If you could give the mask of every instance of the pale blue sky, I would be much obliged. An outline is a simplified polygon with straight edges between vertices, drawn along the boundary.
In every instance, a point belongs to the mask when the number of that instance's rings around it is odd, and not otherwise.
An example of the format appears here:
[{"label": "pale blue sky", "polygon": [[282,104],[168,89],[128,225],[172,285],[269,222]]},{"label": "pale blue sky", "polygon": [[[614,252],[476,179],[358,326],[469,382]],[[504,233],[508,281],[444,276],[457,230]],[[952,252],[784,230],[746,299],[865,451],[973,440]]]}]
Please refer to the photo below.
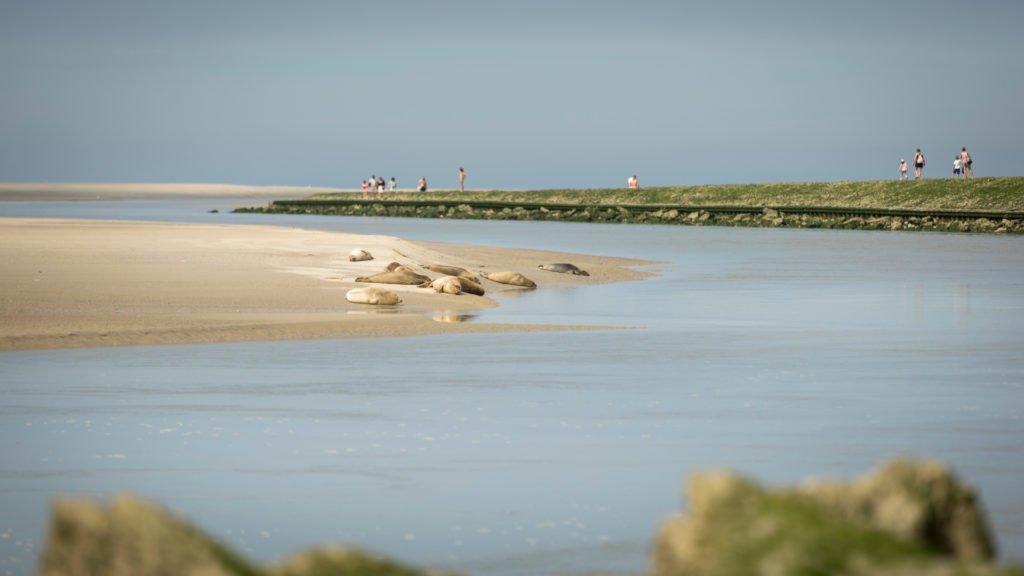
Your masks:
[{"label": "pale blue sky", "polygon": [[426,175],[433,188],[454,186],[457,167],[466,166],[470,188],[621,187],[632,173],[645,185],[895,178],[897,162],[921,146],[928,159],[925,176],[947,176],[955,152],[967,145],[980,175],[1024,175],[1024,2],[1017,0],[838,1],[814,0],[684,2],[401,0],[372,2],[194,1],[0,1],[0,181],[147,181],[354,186],[371,173],[396,178],[403,187]]}]

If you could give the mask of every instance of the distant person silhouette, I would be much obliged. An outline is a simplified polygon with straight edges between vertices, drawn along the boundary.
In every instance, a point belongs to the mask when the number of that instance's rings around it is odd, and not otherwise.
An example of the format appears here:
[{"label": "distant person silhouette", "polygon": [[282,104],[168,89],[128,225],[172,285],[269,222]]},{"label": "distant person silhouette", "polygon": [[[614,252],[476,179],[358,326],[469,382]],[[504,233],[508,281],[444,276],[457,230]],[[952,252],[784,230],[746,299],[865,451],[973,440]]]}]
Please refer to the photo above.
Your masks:
[{"label": "distant person silhouette", "polygon": [[458,173],[458,177],[460,192],[464,192],[464,186],[466,175],[464,168],[460,167]]},{"label": "distant person silhouette", "polygon": [[907,180],[908,176],[908,166],[905,159],[901,159],[899,165],[899,175],[900,173],[899,180],[903,181]]},{"label": "distant person silhouette", "polygon": [[915,152],[914,162],[915,180],[920,179],[922,175],[923,169],[925,165],[925,158],[923,154],[919,148]]}]

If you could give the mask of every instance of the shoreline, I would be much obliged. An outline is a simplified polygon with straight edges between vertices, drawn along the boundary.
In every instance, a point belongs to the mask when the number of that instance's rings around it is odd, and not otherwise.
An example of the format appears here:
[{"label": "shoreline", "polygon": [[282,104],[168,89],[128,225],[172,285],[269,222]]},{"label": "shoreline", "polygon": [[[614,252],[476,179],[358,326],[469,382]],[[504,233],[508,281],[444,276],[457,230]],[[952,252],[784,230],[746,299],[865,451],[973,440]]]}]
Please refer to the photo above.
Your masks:
[{"label": "shoreline", "polygon": [[[443,334],[525,331],[594,330],[602,327],[460,322],[475,311],[499,305],[492,296],[499,291],[514,288],[484,280],[486,296],[438,294],[417,286],[379,285],[398,294],[404,302],[396,308],[347,303],[345,294],[350,288],[374,285],[354,282],[355,277],[379,272],[392,260],[408,265],[435,278],[440,275],[420,269],[418,265],[441,262],[474,271],[518,270],[537,282],[539,290],[637,280],[653,274],[631,268],[653,262],[541,251],[492,248],[430,242],[413,243],[397,238],[257,225],[215,225],[153,222],[20,218],[0,218],[0,351],[143,345],[340,338],[375,338]],[[536,264],[568,260],[592,272],[589,278],[538,271]],[[348,263],[347,254],[355,248],[369,250],[374,260]]]}]

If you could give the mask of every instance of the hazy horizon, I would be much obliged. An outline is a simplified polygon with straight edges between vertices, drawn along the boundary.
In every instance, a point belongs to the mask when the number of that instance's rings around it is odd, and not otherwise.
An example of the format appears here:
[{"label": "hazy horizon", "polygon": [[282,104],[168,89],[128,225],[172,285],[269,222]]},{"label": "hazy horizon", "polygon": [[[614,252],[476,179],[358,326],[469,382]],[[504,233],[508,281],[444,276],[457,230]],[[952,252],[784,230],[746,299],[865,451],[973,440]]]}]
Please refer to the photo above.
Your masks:
[{"label": "hazy horizon", "polygon": [[636,173],[641,186],[895,179],[898,161],[921,147],[927,158],[925,177],[948,176],[953,155],[965,145],[972,153],[977,175],[1021,175],[1024,152],[1024,34],[1024,3],[996,0],[967,3],[944,0],[839,4],[792,0],[771,4],[732,0],[715,4],[661,1],[627,4],[607,1],[497,4],[460,1],[365,3],[313,1],[287,5],[270,1],[154,4],[118,0],[69,4],[46,0],[0,6],[0,135],[0,182],[168,182],[353,188],[372,174],[396,179],[406,189],[423,175],[434,189],[455,187],[458,167],[466,167],[468,188],[622,187]]}]

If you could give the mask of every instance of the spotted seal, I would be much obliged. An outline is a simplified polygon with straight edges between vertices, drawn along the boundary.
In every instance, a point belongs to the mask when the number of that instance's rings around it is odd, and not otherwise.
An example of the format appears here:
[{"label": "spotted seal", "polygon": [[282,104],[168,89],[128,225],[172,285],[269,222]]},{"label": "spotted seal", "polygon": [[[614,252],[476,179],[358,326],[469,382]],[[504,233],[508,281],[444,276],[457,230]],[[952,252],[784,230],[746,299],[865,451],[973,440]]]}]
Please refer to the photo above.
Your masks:
[{"label": "spotted seal", "polygon": [[373,256],[366,250],[357,248],[351,251],[348,256],[348,261],[352,262],[372,260]]},{"label": "spotted seal", "polygon": [[377,305],[396,305],[402,302],[401,298],[392,291],[377,287],[367,287],[363,288],[356,288],[349,290],[346,294],[346,300],[355,303]]},{"label": "spotted seal", "polygon": [[498,283],[529,288],[536,288],[536,283],[518,272],[508,271],[498,271],[500,272],[486,273],[481,272],[481,277]]},{"label": "spotted seal", "polygon": [[418,274],[407,269],[402,270],[391,270],[378,273],[371,276],[355,278],[355,282],[366,283],[400,284],[405,285],[420,285],[431,280],[428,276]]},{"label": "spotted seal", "polygon": [[555,272],[584,276],[589,276],[589,273],[570,263],[555,263],[551,264],[538,265],[539,269]]},{"label": "spotted seal", "polygon": [[462,285],[459,278],[455,276],[443,276],[431,281],[421,284],[421,287],[428,287],[439,293],[444,293],[456,295],[461,294],[462,290]]},{"label": "spotted seal", "polygon": [[479,282],[478,278],[467,270],[460,267],[441,264],[428,264],[426,265],[422,265],[422,268],[445,275],[469,279],[474,282]]},{"label": "spotted seal", "polygon": [[401,270],[412,272],[416,272],[411,268],[399,263],[393,261],[387,265],[385,271],[397,271],[395,270],[403,271]]},{"label": "spotted seal", "polygon": [[483,286],[479,284],[477,280],[457,276],[462,288],[462,291],[466,293],[478,296],[482,296],[485,294],[485,290]]}]

